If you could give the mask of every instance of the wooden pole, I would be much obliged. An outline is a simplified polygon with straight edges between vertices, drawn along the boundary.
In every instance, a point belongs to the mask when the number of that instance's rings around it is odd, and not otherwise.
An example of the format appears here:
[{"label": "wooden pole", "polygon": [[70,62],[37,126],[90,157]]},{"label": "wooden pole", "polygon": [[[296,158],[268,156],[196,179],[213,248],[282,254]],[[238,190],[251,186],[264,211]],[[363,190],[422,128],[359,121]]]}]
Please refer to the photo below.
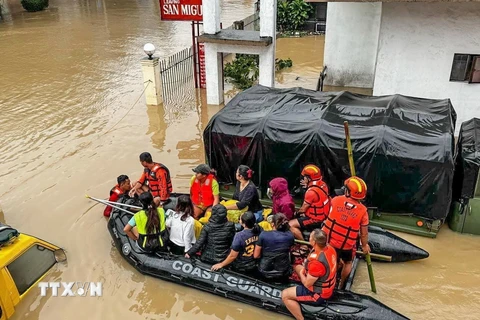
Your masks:
[{"label": "wooden pole", "polygon": [[[356,176],[356,172],[355,169],[352,149],[349,130],[348,123],[348,121],[344,121],[344,127],[347,145],[347,149],[348,155],[351,174],[352,176]],[[370,282],[372,292],[376,293],[376,286],[374,278],[372,262],[371,261],[371,254],[367,253],[365,256]]]}]

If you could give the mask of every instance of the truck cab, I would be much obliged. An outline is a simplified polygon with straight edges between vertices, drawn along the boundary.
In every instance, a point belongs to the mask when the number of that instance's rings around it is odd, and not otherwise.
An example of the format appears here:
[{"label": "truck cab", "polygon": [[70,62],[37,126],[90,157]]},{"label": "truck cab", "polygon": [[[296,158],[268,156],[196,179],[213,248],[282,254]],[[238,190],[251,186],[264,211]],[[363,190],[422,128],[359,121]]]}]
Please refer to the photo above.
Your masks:
[{"label": "truck cab", "polygon": [[0,223],[0,320],[6,320],[12,317],[15,311],[15,308],[30,290],[35,290],[37,283],[41,281],[56,264],[66,260],[66,256],[64,250],[52,244],[38,238],[28,235],[19,233],[16,229]]}]

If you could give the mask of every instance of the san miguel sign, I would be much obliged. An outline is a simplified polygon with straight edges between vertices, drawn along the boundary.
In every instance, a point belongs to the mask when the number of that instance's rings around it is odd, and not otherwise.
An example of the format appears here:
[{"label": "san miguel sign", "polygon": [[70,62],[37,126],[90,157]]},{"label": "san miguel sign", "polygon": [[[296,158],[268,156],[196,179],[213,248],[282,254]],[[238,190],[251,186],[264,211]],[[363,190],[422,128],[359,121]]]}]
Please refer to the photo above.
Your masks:
[{"label": "san miguel sign", "polygon": [[160,0],[160,4],[161,20],[180,21],[202,21],[203,17],[202,6],[202,0]]}]

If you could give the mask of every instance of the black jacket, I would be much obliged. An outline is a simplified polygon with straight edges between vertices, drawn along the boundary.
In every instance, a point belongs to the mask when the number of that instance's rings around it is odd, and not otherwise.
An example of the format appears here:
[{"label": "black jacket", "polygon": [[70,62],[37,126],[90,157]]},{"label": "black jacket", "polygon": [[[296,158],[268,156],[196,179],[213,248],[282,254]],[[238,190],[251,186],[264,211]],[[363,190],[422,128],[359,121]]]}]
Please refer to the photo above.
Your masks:
[{"label": "black jacket", "polygon": [[199,237],[193,247],[187,252],[192,257],[196,252],[201,251],[201,261],[212,264],[221,262],[228,256],[235,233],[235,228],[234,223],[227,221],[227,210],[223,205],[219,204],[212,207],[212,214],[207,224],[203,228]]}]

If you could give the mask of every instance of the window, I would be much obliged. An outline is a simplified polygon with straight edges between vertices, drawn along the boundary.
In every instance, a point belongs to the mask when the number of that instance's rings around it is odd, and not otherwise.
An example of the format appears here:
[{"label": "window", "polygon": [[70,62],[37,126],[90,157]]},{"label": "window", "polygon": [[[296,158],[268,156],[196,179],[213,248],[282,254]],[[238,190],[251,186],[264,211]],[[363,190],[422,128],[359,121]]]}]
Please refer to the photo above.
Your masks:
[{"label": "window", "polygon": [[473,83],[480,83],[480,54],[455,54],[454,56],[450,78],[450,81],[455,81]]},{"label": "window", "polygon": [[56,263],[54,252],[40,245],[34,245],[15,260],[7,266],[7,268],[11,275],[15,283],[19,293],[21,295],[26,291],[41,277]]}]

